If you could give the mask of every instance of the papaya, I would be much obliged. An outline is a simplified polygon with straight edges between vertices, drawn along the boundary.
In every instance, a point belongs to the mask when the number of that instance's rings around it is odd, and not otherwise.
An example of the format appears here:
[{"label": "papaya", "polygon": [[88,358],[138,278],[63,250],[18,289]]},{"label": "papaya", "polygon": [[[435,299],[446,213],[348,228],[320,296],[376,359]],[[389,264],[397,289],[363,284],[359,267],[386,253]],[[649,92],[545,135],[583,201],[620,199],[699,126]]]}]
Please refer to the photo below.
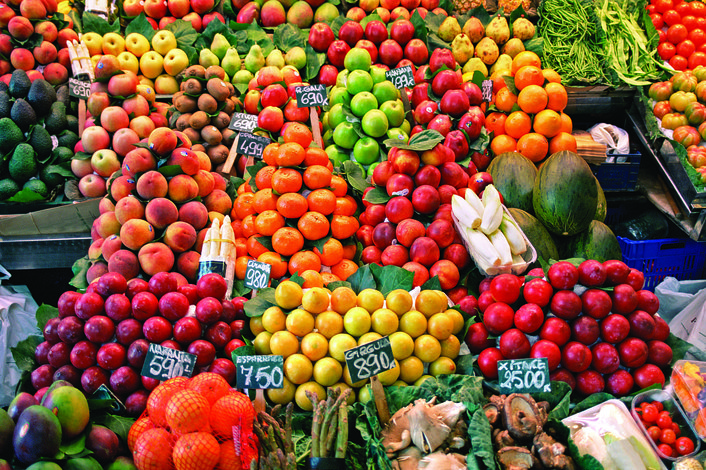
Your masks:
[{"label": "papaya", "polygon": [[559,251],[551,235],[538,219],[525,211],[517,208],[509,208],[508,210],[534,247],[537,252],[537,259],[548,261],[552,259],[556,260],[560,259]]},{"label": "papaya", "polygon": [[532,195],[537,173],[537,169],[534,163],[518,152],[506,152],[495,157],[491,162],[487,169],[493,179],[493,183],[503,197],[504,205],[509,208],[513,207],[521,209],[531,214],[534,210],[533,208]]},{"label": "papaya", "polygon": [[618,241],[615,235],[609,227],[602,222],[594,219],[589,225],[588,229],[568,239],[564,245],[562,255],[565,258],[573,258],[594,259],[601,262],[609,260],[622,260],[622,252]]}]

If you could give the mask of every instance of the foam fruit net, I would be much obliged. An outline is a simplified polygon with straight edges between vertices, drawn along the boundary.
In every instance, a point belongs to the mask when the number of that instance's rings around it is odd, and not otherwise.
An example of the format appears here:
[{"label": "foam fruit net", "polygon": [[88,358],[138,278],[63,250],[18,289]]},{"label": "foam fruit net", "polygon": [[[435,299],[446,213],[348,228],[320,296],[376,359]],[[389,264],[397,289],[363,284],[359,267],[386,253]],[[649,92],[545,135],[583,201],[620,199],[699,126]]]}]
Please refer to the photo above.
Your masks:
[{"label": "foam fruit net", "polygon": [[216,373],[204,372],[192,378],[176,377],[163,382],[150,393],[145,413],[132,425],[128,435],[128,446],[133,455],[135,464],[139,470],[248,470],[252,460],[258,457],[258,442],[253,430],[253,424],[256,414],[251,401],[246,395],[231,388],[227,381]]}]

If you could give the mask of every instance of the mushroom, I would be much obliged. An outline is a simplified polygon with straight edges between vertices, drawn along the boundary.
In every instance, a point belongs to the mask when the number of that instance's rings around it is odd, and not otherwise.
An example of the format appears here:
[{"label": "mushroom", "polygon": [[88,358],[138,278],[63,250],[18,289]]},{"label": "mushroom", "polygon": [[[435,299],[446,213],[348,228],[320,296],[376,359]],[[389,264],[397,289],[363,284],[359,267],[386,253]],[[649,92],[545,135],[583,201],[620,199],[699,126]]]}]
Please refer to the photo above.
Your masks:
[{"label": "mushroom", "polygon": [[414,403],[400,409],[393,415],[385,428],[382,432],[382,444],[388,456],[407,447],[411,444],[411,440],[410,425],[407,416],[414,405]]},{"label": "mushroom", "polygon": [[541,432],[534,437],[533,442],[533,450],[544,467],[549,468],[565,470],[574,470],[575,467],[573,459],[565,454],[566,447],[545,432]]},{"label": "mushroom", "polygon": [[412,443],[426,453],[434,452],[446,439],[452,430],[444,421],[441,416],[431,411],[434,407],[422,399],[414,401],[414,405],[406,415],[409,424],[409,428],[411,435]]},{"label": "mushroom", "polygon": [[468,426],[463,419],[459,419],[453,427],[452,426],[451,432],[442,446],[445,449],[450,449],[457,450],[461,449],[465,447],[467,443],[468,431]]},{"label": "mushroom", "polygon": [[502,448],[515,445],[515,441],[507,430],[501,430],[497,429],[493,434],[493,442],[497,448]]},{"label": "mushroom", "polygon": [[534,457],[528,449],[521,447],[509,446],[501,449],[497,452],[497,456],[502,468],[505,470],[527,470],[532,468],[535,463]]},{"label": "mushroom", "polygon": [[441,418],[444,423],[450,428],[454,427],[463,413],[467,410],[464,404],[451,401],[445,401],[445,402],[432,406],[431,412]]},{"label": "mushroom", "polygon": [[551,405],[546,401],[539,401],[541,402],[536,402],[539,412],[540,419],[540,423],[543,427],[545,425],[548,419],[548,415],[551,410]]},{"label": "mushroom", "polygon": [[422,452],[416,446],[409,446],[399,452],[396,459],[392,463],[393,469],[400,470],[416,470],[422,457]]},{"label": "mushroom", "polygon": [[500,421],[500,409],[496,403],[489,403],[483,406],[483,410],[491,426],[493,426]]},{"label": "mushroom", "polygon": [[534,436],[542,430],[542,425],[540,417],[540,413],[535,401],[530,396],[515,393],[508,396],[505,400],[502,413],[503,423],[504,427],[508,430],[513,439],[517,441],[531,441]]},{"label": "mushroom", "polygon": [[435,470],[467,470],[466,457],[456,453],[449,454],[445,454],[441,452],[435,452],[424,457],[419,463],[419,469],[423,469],[427,468]]}]

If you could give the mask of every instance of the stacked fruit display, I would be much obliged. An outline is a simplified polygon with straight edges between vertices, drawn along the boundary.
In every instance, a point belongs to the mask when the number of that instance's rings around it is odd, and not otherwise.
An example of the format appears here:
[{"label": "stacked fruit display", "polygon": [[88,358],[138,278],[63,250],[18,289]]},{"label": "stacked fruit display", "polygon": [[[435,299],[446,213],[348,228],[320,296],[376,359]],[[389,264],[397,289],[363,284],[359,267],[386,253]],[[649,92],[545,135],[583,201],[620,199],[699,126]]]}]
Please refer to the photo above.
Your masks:
[{"label": "stacked fruit display", "polygon": [[47,199],[68,178],[74,177],[69,169],[74,147],[78,141],[76,117],[67,117],[68,90],[65,86],[57,93],[52,85],[43,79],[36,79],[32,84],[24,71],[19,69],[14,71],[8,87],[0,92],[0,146],[9,158],[0,168],[0,200],[7,200],[23,189],[30,191],[33,195],[33,199]]},{"label": "stacked fruit display", "polygon": [[[249,178],[238,190],[231,215],[239,256],[236,262],[236,276],[243,280],[248,258],[272,264],[270,279],[277,279],[297,273],[304,275],[305,271],[314,271],[319,284],[337,280],[344,280],[359,268],[354,261],[356,247],[353,237],[360,224],[354,216],[357,210],[357,202],[347,193],[349,184],[341,177],[334,174],[326,153],[322,149],[312,146],[312,133],[304,124],[294,122],[287,125],[282,134],[284,144],[273,143],[264,148],[263,161],[248,168]],[[319,276],[323,266],[329,271]]]},{"label": "stacked fruit display", "polygon": [[[205,68],[213,66],[219,66],[226,72],[226,81],[248,85],[254,74],[265,65],[276,65],[281,69],[284,65],[284,59],[281,55],[282,52],[273,50],[268,56],[270,63],[261,62],[259,57],[255,57],[258,53],[262,56],[262,51],[259,45],[254,44],[249,52],[242,61],[234,44],[231,44],[223,34],[216,32],[210,42],[210,46],[202,49],[199,54],[199,64]],[[244,61],[245,69],[240,68]]]},{"label": "stacked fruit display", "polygon": [[[482,293],[477,300],[484,322],[471,325],[465,340],[472,351],[480,353],[477,363],[485,377],[497,379],[497,360],[547,357],[552,380],[566,381],[583,396],[605,391],[617,396],[623,396],[656,383],[664,386],[665,378],[662,368],[668,367],[672,359],[672,348],[664,342],[670,334],[668,324],[655,314],[659,306],[659,300],[651,291],[642,290],[645,275],[615,259],[603,263],[589,259],[578,266],[566,261],[557,262],[550,267],[545,277],[527,279],[509,274],[502,274],[481,285]],[[528,272],[529,276],[544,275],[540,270]],[[529,335],[538,335],[538,342],[530,343]],[[489,335],[499,337],[497,347]],[[611,293],[602,287],[612,287]]]},{"label": "stacked fruit display", "polygon": [[391,20],[394,21],[400,18],[409,20],[414,12],[419,12],[420,17],[425,18],[427,12],[432,12],[438,15],[442,15],[446,16],[449,14],[444,9],[439,7],[440,3],[438,0],[407,0],[403,1],[399,0],[366,0],[359,2],[359,6],[350,8],[346,13],[346,17],[356,21],[360,21],[368,15],[376,14],[383,22],[387,23]]},{"label": "stacked fruit display", "polygon": [[[44,388],[59,380],[65,380],[89,395],[105,384],[125,405],[128,414],[136,416],[144,411],[149,390],[154,389],[160,381],[139,375],[151,342],[177,350],[183,350],[197,356],[195,373],[209,371],[223,376],[229,384],[235,380],[235,367],[230,358],[231,351],[244,344],[238,337],[243,327],[244,314],[241,300],[225,301],[226,281],[216,273],[202,276],[196,284],[188,284],[175,273],[161,272],[152,277],[149,282],[141,279],[126,280],[118,273],[107,273],[96,280],[84,294],[73,291],[63,293],[58,301],[59,316],[48,321],[43,331],[45,340],[36,347],[35,357],[39,365],[31,374],[31,384],[40,394]],[[195,305],[195,313],[187,316],[191,307]]]},{"label": "stacked fruit display", "polygon": [[[147,412],[132,425],[128,434],[128,446],[133,455],[137,470],[158,469],[197,469],[201,470],[250,468],[250,461],[258,457],[257,438],[252,430],[256,412],[248,396],[232,389],[227,381],[217,374],[203,373],[190,379],[178,377],[163,382],[151,392],[147,401]],[[234,445],[234,435],[237,442],[241,443],[242,447]]]},{"label": "stacked fruit display", "polygon": [[201,32],[213,20],[224,22],[223,16],[215,10],[219,2],[212,0],[172,0],[166,1],[148,0],[144,1],[136,0],[126,0],[122,5],[122,11],[131,21],[142,14],[146,15],[147,19],[155,30],[162,29],[180,19],[189,22],[197,32]]},{"label": "stacked fruit display", "polygon": [[653,0],[645,7],[650,15],[652,22],[659,34],[659,44],[657,52],[662,60],[666,61],[677,71],[692,70],[699,66],[706,66],[706,9],[702,3],[665,1],[661,0]]},{"label": "stacked fruit display", "polygon": [[345,388],[360,388],[358,399],[365,402],[370,390],[363,388],[368,379],[352,383],[343,351],[388,336],[391,344],[396,367],[377,375],[383,385],[410,385],[421,380],[428,365],[428,374],[434,376],[453,373],[457,369],[454,360],[459,355],[460,341],[456,336],[463,328],[464,321],[461,313],[448,307],[448,298],[442,291],[422,290],[414,301],[409,292],[400,289],[389,292],[386,296],[376,289],[364,289],[357,295],[349,287],[339,287],[330,292],[325,288],[313,287],[305,291],[293,281],[283,281],[275,290],[276,305],[269,308],[259,317],[250,318],[250,329],[256,336],[253,345],[259,354],[283,355],[284,359],[284,388],[267,390],[268,397],[275,403],[287,403],[295,400],[300,408],[311,410],[311,404],[305,394],[308,390],[324,398],[326,387]]},{"label": "stacked fruit display", "polygon": [[273,28],[286,23],[303,29],[308,28],[315,22],[322,22],[329,23],[341,14],[333,4],[320,0],[303,0],[283,2],[276,0],[271,0],[263,2],[259,2],[244,0],[233,0],[232,7],[237,14],[237,23],[249,23],[256,22],[264,27]]}]

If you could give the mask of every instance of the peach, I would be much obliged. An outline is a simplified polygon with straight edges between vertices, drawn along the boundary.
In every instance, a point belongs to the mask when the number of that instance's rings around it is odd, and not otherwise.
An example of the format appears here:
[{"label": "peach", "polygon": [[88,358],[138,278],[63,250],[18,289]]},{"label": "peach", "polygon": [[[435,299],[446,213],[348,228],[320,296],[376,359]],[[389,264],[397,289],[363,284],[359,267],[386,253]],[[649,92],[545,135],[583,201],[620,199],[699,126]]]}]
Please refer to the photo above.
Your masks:
[{"label": "peach", "polygon": [[430,268],[429,273],[431,277],[438,276],[442,289],[446,290],[450,290],[458,284],[460,278],[460,274],[457,266],[453,262],[443,259],[438,261]]},{"label": "peach", "polygon": [[140,141],[140,136],[133,130],[129,128],[122,128],[115,132],[112,139],[112,148],[118,156],[124,157],[135,148],[134,145]]},{"label": "peach", "polygon": [[206,236],[209,229],[208,227],[205,227],[198,232],[197,237],[194,248],[194,250],[200,253],[202,250],[203,241],[204,241]]},{"label": "peach", "polygon": [[145,208],[137,198],[133,196],[129,196],[121,199],[116,203],[115,210],[116,217],[119,223],[123,226],[128,220],[135,219],[142,219],[145,214]]},{"label": "peach", "polygon": [[171,178],[168,184],[168,195],[171,200],[175,202],[186,202],[198,196],[199,188],[195,180],[191,176],[182,174],[181,175],[177,175]]},{"label": "peach", "polygon": [[151,152],[144,148],[135,148],[128,152],[123,160],[121,170],[124,175],[134,176],[137,174],[157,169],[157,162]]},{"label": "peach", "polygon": [[138,259],[143,271],[150,276],[154,275],[160,272],[169,272],[173,267],[175,260],[173,252],[165,243],[155,242],[146,245],[141,248],[138,253]]},{"label": "peach", "polygon": [[98,238],[97,240],[93,241],[89,247],[88,252],[88,256],[90,260],[96,260],[101,256],[102,252],[102,246],[104,242],[104,238]]},{"label": "peach", "polygon": [[121,224],[118,221],[115,212],[107,212],[100,215],[94,222],[99,235],[102,238],[106,238],[111,235],[119,233]]},{"label": "peach", "polygon": [[232,208],[232,201],[225,191],[217,189],[214,189],[209,195],[205,197],[204,204],[209,212],[214,211],[223,214],[229,214]]},{"label": "peach", "polygon": [[165,165],[175,165],[180,166],[183,172],[187,175],[193,175],[197,174],[200,168],[198,157],[193,151],[185,148],[176,148],[167,160]]},{"label": "peach", "polygon": [[[57,46],[60,48],[66,48],[68,43],[74,41],[74,40],[78,41],[78,34],[72,29],[68,28],[64,28],[58,32],[58,41]],[[96,79],[98,76],[96,73]]]},{"label": "peach", "polygon": [[165,156],[173,151],[177,145],[177,136],[172,130],[166,127],[161,127],[156,129],[155,129],[149,137],[148,142],[149,149],[151,150],[160,156]]},{"label": "peach", "polygon": [[122,175],[112,180],[108,189],[108,190],[112,198],[117,202],[130,195],[136,186],[134,179],[126,175]]},{"label": "peach", "polygon": [[122,249],[122,241],[118,235],[112,235],[106,238],[102,246],[102,254],[104,259],[110,261],[113,254]]},{"label": "peach", "polygon": [[56,47],[52,43],[44,40],[41,44],[33,49],[33,55],[36,60],[39,64],[45,65],[55,61],[58,57],[58,53]]},{"label": "peach", "polygon": [[215,172],[211,172],[211,173],[214,177],[214,190],[218,189],[219,190],[225,191],[227,184],[227,182],[223,176],[219,173]]},{"label": "peach", "polygon": [[187,251],[194,245],[197,236],[196,231],[193,226],[185,222],[177,221],[168,226],[164,234],[163,242],[172,249],[175,253],[181,253]]},{"label": "peach", "polygon": [[34,19],[42,19],[46,18],[47,14],[47,10],[45,6],[41,0],[22,0],[20,7],[20,14],[24,17],[31,20]]},{"label": "peach", "polygon": [[136,251],[146,244],[154,240],[155,235],[155,231],[151,224],[145,220],[139,219],[130,219],[123,224],[120,230],[120,237],[123,244],[128,248]]},{"label": "peach", "polygon": [[[7,57],[10,55],[14,47],[12,43],[12,37],[7,34],[0,34],[0,53]],[[4,6],[1,3],[0,6]]]},{"label": "peach", "polygon": [[178,272],[182,274],[191,283],[195,283],[197,279],[199,268],[200,255],[199,252],[193,251],[185,251],[179,255],[176,262]]},{"label": "peach", "polygon": [[199,188],[199,196],[203,198],[210,194],[214,190],[215,184],[215,180],[212,174],[208,171],[200,169],[193,177],[197,184]]},{"label": "peach", "polygon": [[404,264],[402,267],[407,270],[414,273],[413,284],[414,287],[420,286],[424,284],[430,278],[428,269],[419,263],[412,261]]},{"label": "peach", "polygon": [[115,205],[111,199],[106,196],[107,197],[103,197],[99,203],[99,213],[102,214],[106,212],[113,211],[115,211]]},{"label": "peach", "polygon": [[137,182],[136,188],[139,196],[144,199],[150,199],[160,197],[164,197],[167,195],[169,188],[169,184],[164,176],[157,171],[151,170],[141,175]]},{"label": "peach", "polygon": [[56,26],[50,21],[41,21],[43,22],[36,23],[34,28],[35,32],[43,36],[44,41],[52,43],[57,40],[58,36],[58,31]]},{"label": "peach", "polygon": [[20,41],[27,40],[34,32],[34,28],[31,23],[27,18],[20,16],[15,16],[10,19],[7,25],[7,27],[12,37]]},{"label": "peach", "polygon": [[14,12],[11,7],[3,3],[4,4],[0,4],[0,28],[7,28],[9,22],[12,18],[16,16]]},{"label": "peach", "polygon": [[188,223],[193,226],[196,230],[200,230],[205,227],[208,221],[208,211],[202,202],[198,201],[191,201],[179,207],[179,220]]},{"label": "peach", "polygon": [[[71,60],[69,55],[68,48],[58,49],[58,64],[63,66],[65,70],[69,70],[67,69],[71,67]],[[99,82],[95,82],[93,83],[97,83]]]},{"label": "peach", "polygon": [[33,55],[29,50],[21,48],[17,48],[12,51],[10,57],[10,61],[12,65],[15,69],[21,69],[27,71],[34,69],[35,63],[35,59]]},{"label": "peach", "polygon": [[109,271],[108,266],[105,262],[97,261],[92,264],[88,269],[86,273],[86,279],[89,284],[100,277],[105,274]]},{"label": "peach", "polygon": [[[168,127],[168,120],[164,115],[160,113],[155,111],[150,113],[149,118],[154,123],[155,128],[162,127]],[[180,138],[184,139],[184,134],[180,132],[178,133],[181,134]]]},{"label": "peach", "polygon": [[162,229],[177,221],[179,217],[179,211],[174,203],[168,199],[159,197],[161,198],[155,198],[149,201],[145,209],[145,219],[157,229]]},{"label": "peach", "polygon": [[108,268],[110,272],[115,272],[121,274],[127,280],[133,279],[139,274],[140,264],[138,257],[132,251],[121,249],[111,255],[108,262]]},{"label": "peach", "polygon": [[47,65],[44,70],[43,75],[44,75],[44,79],[52,85],[57,86],[66,83],[68,80],[68,70],[66,66],[61,63],[54,62]]}]

